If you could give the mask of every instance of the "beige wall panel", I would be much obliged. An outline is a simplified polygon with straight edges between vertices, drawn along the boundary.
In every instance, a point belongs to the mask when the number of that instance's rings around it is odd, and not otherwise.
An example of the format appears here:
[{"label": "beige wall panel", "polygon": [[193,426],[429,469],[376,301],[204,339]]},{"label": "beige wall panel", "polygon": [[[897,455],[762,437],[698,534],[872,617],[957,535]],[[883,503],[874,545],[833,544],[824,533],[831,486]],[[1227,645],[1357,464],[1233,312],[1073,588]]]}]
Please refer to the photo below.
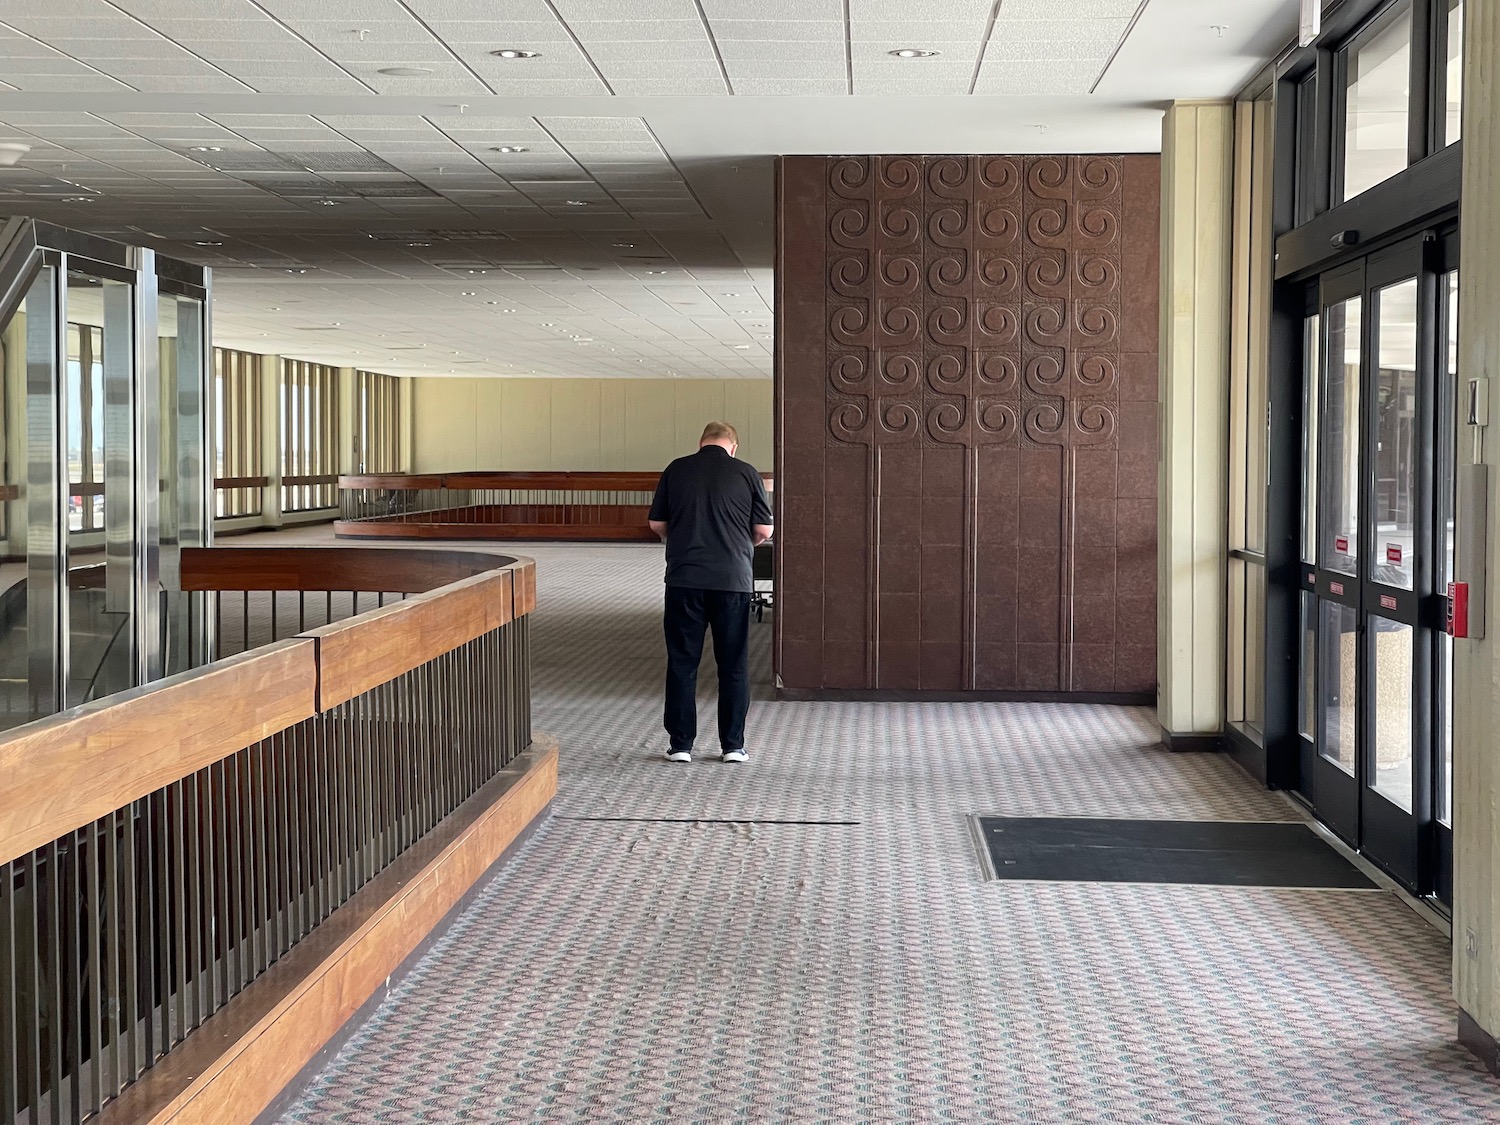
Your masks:
[{"label": "beige wall panel", "polygon": [[[504,470],[531,470],[540,465],[554,467],[551,437],[552,433],[552,401],[557,389],[551,381],[523,379],[491,380],[503,388],[503,412],[498,429],[499,439],[498,449],[492,447],[491,460],[498,462],[493,467]],[[492,467],[487,465],[475,465],[470,468]]]},{"label": "beige wall panel", "polygon": [[568,469],[580,471],[598,471],[611,467],[604,462],[603,431],[606,425],[602,405],[602,388],[600,380],[553,381],[551,407],[551,455],[554,465],[565,464]]},{"label": "beige wall panel", "polygon": [[480,457],[477,441],[479,427],[478,400],[480,381],[463,379],[414,379],[413,398],[413,472],[444,472],[474,468]]},{"label": "beige wall panel", "polygon": [[671,380],[626,380],[625,405],[623,416],[625,432],[624,469],[643,470],[660,468],[671,458],[692,450],[682,448],[677,440],[676,419],[676,389]]},{"label": "beige wall panel", "polygon": [[774,469],[774,446],[773,431],[774,417],[773,384],[770,380],[739,380],[725,382],[726,405],[725,410],[726,419],[735,425],[740,436],[740,456],[760,471],[768,472]]},{"label": "beige wall panel", "polygon": [[1229,103],[1175,103],[1164,118],[1161,285],[1162,311],[1160,387],[1163,433],[1160,471],[1159,610],[1159,720],[1166,731],[1180,735],[1220,733],[1224,720],[1226,492],[1231,257],[1232,241],[1228,207],[1232,184],[1233,114]]},{"label": "beige wall panel", "polygon": [[[1495,731],[1500,725],[1500,618],[1494,613],[1500,582],[1500,482],[1493,467],[1500,450],[1494,425],[1485,433],[1483,461],[1490,466],[1487,557],[1488,604],[1470,609],[1486,620],[1486,638],[1454,641],[1454,868],[1453,979],[1458,1005],[1491,1036],[1500,1038],[1500,762]],[[1458,369],[1467,376],[1488,375],[1491,420],[1500,418],[1500,306],[1500,215],[1492,203],[1500,194],[1500,4],[1465,4],[1462,210]],[[1463,426],[1458,443],[1461,462],[1472,462],[1472,429]]]},{"label": "beige wall panel", "polygon": [[772,381],[654,380],[414,379],[412,388],[414,427],[413,472],[436,472],[475,469],[514,470],[653,470],[694,449],[704,424],[715,419],[729,420],[740,431],[742,456],[766,472],[772,465]]},{"label": "beige wall panel", "polygon": [[696,447],[705,426],[711,421],[727,420],[725,382],[681,382],[675,386],[676,420],[674,448],[688,453]]}]

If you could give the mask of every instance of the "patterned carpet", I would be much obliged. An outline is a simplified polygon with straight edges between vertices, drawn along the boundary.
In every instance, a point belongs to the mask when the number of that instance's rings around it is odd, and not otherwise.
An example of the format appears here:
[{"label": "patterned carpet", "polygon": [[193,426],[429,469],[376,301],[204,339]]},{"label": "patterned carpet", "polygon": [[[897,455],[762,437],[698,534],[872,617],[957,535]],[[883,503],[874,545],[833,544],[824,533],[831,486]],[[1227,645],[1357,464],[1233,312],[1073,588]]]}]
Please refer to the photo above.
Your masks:
[{"label": "patterned carpet", "polygon": [[[1500,1089],[1455,1042],[1446,941],[1386,892],[984,882],[967,819],[970,814],[1289,820],[1288,806],[1241,777],[1224,758],[1161,752],[1151,711],[1083,706],[796,704],[767,701],[770,623],[756,627],[749,765],[721,765],[712,747],[690,765],[665,764],[660,726],[659,550],[636,547],[535,547],[542,595],[536,630],[536,724],[562,736],[564,773],[553,815],[283,1118],[293,1123],[602,1122],[1500,1122]],[[712,700],[703,696],[700,730],[712,730]]]}]

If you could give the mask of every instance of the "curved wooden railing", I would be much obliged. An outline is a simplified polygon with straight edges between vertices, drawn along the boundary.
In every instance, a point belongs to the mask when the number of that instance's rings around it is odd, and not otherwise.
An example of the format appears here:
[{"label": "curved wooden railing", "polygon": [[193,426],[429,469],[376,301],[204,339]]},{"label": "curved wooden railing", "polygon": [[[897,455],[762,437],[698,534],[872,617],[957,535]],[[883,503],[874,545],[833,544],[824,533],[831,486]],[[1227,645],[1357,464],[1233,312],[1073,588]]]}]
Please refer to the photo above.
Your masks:
[{"label": "curved wooden railing", "polygon": [[[513,783],[517,763],[549,762],[555,786],[555,752],[534,746],[530,722],[529,617],[537,597],[532,560],[491,554],[368,549],[220,548],[183,551],[183,589],[209,592],[394,590],[403,600],[0,734],[0,1121],[79,1121],[103,1108],[102,1121],[162,1121],[196,1097],[197,1120],[250,1121],[393,968],[369,953],[373,918],[391,915],[380,952],[392,956],[415,945],[413,895],[435,923],[469,884],[417,879],[428,863],[451,862],[452,843],[481,823],[480,804]],[[251,1079],[221,1057],[230,1049],[257,1068]],[[193,1036],[208,1021],[218,1031]]]},{"label": "curved wooden railing", "polygon": [[[624,541],[656,541],[646,522],[659,472],[475,472],[340,477],[342,519],[335,522],[334,531],[338,537],[360,538]],[[771,474],[762,474],[768,488],[773,484]]]}]

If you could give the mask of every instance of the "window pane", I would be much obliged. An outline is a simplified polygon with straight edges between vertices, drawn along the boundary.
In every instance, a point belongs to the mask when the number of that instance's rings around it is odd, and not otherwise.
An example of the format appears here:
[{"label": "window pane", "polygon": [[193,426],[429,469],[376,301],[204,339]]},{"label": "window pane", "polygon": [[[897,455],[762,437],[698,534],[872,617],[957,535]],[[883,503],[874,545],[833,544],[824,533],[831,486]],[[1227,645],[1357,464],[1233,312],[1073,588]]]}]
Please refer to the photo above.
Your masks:
[{"label": "window pane", "polygon": [[1265,567],[1251,564],[1246,566],[1245,583],[1244,669],[1244,723],[1259,733],[1263,728],[1265,709],[1265,689],[1264,674],[1265,652]]},{"label": "window pane", "polygon": [[1299,732],[1306,739],[1313,740],[1316,736],[1317,609],[1317,598],[1312,594],[1304,590],[1301,594],[1301,619],[1302,641],[1299,711]]},{"label": "window pane", "polygon": [[1358,529],[1358,494],[1360,443],[1360,405],[1361,299],[1353,298],[1326,309],[1327,351],[1326,392],[1320,436],[1320,464],[1321,493],[1319,506],[1323,532],[1318,556],[1323,567],[1354,576],[1360,544]]},{"label": "window pane", "polygon": [[1438,697],[1443,703],[1442,721],[1439,731],[1440,746],[1439,775],[1436,797],[1436,816],[1440,822],[1452,826],[1453,739],[1452,668],[1453,638],[1445,634],[1440,634]]},{"label": "window pane", "polygon": [[1412,696],[1414,630],[1408,625],[1372,616],[1370,633],[1375,649],[1373,667],[1374,736],[1373,741],[1374,767],[1371,773],[1375,790],[1406,811],[1412,810],[1413,775]]},{"label": "window pane", "polygon": [[1302,559],[1313,563],[1317,558],[1317,533],[1318,491],[1316,487],[1318,463],[1319,404],[1322,379],[1320,344],[1320,316],[1314,315],[1304,320],[1304,411],[1302,547]]},{"label": "window pane", "polygon": [[1357,701],[1356,672],[1358,660],[1358,614],[1354,609],[1331,601],[1323,601],[1320,606],[1318,695],[1322,729],[1321,754],[1347,773],[1354,774],[1357,724]]},{"label": "window pane", "polygon": [[1346,70],[1343,199],[1349,199],[1408,167],[1408,126],[1411,28],[1411,11],[1405,6],[1382,22],[1375,31],[1345,53]]},{"label": "window pane", "polygon": [[1418,455],[1416,354],[1416,311],[1418,283],[1413,279],[1382,289],[1378,295],[1378,368],[1375,387],[1376,430],[1373,457],[1374,494],[1373,527],[1374,540],[1369,575],[1374,581],[1411,590],[1415,571],[1416,475]]},{"label": "window pane", "polygon": [[1445,87],[1446,105],[1444,143],[1451,144],[1461,137],[1461,110],[1463,94],[1463,32],[1464,10],[1463,0],[1450,0],[1447,21],[1447,61]]}]

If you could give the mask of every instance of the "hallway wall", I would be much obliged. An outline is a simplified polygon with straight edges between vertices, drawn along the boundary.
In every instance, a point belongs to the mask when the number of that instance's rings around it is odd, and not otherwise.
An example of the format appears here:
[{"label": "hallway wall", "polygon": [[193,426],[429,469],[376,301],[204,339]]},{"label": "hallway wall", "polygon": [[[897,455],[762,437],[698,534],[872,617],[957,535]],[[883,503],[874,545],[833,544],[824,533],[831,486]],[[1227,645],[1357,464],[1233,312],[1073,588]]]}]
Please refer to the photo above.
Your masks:
[{"label": "hallway wall", "polygon": [[766,380],[447,378],[413,379],[414,437],[414,473],[477,470],[657,470],[675,457],[693,452],[706,422],[728,420],[741,434],[740,456],[764,472],[772,466],[772,384]]},{"label": "hallway wall", "polygon": [[1157,393],[1159,160],[1156,156],[789,158],[779,162],[777,391],[779,543],[777,653],[782,688],[792,693],[836,690],[1126,694],[1150,700],[1156,684]]}]

